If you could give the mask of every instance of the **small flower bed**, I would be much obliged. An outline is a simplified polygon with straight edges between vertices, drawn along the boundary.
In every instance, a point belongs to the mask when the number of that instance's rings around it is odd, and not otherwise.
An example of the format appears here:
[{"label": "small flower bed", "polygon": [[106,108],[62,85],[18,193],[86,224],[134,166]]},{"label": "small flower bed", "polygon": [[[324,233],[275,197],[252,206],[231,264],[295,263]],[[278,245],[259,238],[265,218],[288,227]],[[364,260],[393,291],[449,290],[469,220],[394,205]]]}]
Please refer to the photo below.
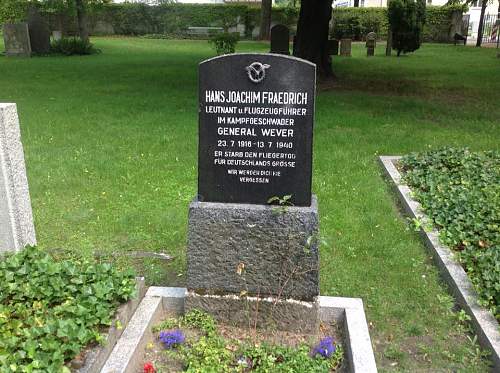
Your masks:
[{"label": "small flower bed", "polygon": [[100,328],[111,324],[115,308],[120,302],[125,302],[133,296],[135,291],[135,280],[131,272],[118,271],[108,264],[100,264],[84,261],[69,260],[56,262],[44,252],[35,248],[27,248],[21,252],[0,259],[0,372],[70,372],[64,364],[80,353],[84,347],[92,343],[101,341]]},{"label": "small flower bed", "polygon": [[[295,346],[280,345],[252,340],[241,336],[247,332],[233,332],[228,336],[227,329],[223,332],[223,327],[216,324],[212,317],[198,310],[193,310],[184,316],[177,319],[169,319],[152,329],[157,335],[161,350],[157,351],[156,355],[146,351],[147,360],[144,365],[144,372],[186,371],[192,372],[331,372],[340,367],[343,356],[342,346],[334,342],[332,337],[324,337],[312,346],[304,342],[300,342]],[[155,344],[151,344],[147,349],[152,350]]]},{"label": "small flower bed", "polygon": [[444,148],[439,150],[407,155],[399,162],[403,172],[403,179],[412,189],[415,199],[420,202],[425,212],[439,231],[441,241],[456,251],[458,259],[462,264],[478,293],[482,305],[489,308],[500,321],[500,152],[472,152],[467,149]]}]

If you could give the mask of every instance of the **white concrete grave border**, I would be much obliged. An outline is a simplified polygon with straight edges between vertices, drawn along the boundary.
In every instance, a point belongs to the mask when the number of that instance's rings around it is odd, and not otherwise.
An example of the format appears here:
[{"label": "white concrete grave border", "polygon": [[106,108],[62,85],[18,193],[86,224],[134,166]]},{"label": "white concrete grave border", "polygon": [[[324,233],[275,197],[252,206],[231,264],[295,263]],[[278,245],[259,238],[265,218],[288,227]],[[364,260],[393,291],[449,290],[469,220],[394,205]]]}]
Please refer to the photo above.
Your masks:
[{"label": "white concrete grave border", "polygon": [[411,191],[409,187],[403,184],[401,175],[396,167],[396,163],[403,157],[400,156],[380,156],[379,160],[388,176],[394,184],[394,188],[407,214],[412,218],[418,219],[423,223],[420,232],[426,246],[431,253],[435,262],[438,266],[444,279],[460,307],[470,316],[473,328],[478,337],[478,341],[481,346],[491,352],[491,358],[495,371],[500,371],[500,338],[499,325],[492,313],[478,304],[478,296],[462,266],[455,260],[453,252],[446,246],[442,245],[439,241],[439,232],[435,229],[429,231],[423,228],[429,226],[430,220],[422,211],[421,205],[411,197]]},{"label": "white concrete grave border", "polygon": [[[186,288],[160,287],[150,287],[141,303],[123,333],[100,373],[134,373],[140,371],[144,352],[147,342],[152,336],[152,327],[161,320],[166,313],[182,314],[184,310],[184,302],[188,293]],[[349,366],[347,371],[355,373],[376,373],[377,371],[362,300],[357,298],[347,298],[319,296],[319,304],[320,320],[324,322],[335,322],[343,328],[343,333],[345,337],[343,342]]]},{"label": "white concrete grave border", "polygon": [[0,254],[9,251],[18,251],[29,245],[36,246],[35,230],[33,220],[24,156],[16,105],[12,103],[0,103]]}]

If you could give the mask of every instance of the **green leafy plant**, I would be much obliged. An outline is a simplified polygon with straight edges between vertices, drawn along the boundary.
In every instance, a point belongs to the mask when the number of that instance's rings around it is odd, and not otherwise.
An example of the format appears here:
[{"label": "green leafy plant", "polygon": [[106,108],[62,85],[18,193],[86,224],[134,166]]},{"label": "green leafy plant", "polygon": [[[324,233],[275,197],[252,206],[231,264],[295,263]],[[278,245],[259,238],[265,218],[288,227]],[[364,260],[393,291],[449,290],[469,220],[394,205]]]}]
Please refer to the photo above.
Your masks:
[{"label": "green leafy plant", "polygon": [[218,333],[217,324],[211,316],[200,310],[192,310],[182,317],[175,319],[168,319],[153,328],[154,333],[175,327],[193,330],[197,332],[196,337],[187,338],[185,342],[174,351],[170,350],[165,351],[169,357],[181,360],[185,371],[190,372],[242,372],[246,371],[261,372],[330,372],[340,366],[343,358],[343,350],[340,344],[334,343],[332,337],[325,338],[316,346],[312,348],[306,344],[302,344],[296,348],[265,343],[261,344],[237,341],[232,339],[228,341]]},{"label": "green leafy plant", "polygon": [[99,264],[83,261],[66,261],[56,262],[44,252],[35,248],[27,248],[20,253],[4,258],[0,263],[0,372],[32,372],[36,371],[59,372],[65,363],[77,355],[87,344],[101,341],[100,328],[111,325],[115,308],[119,303],[129,300],[135,293],[135,281],[132,273],[127,271],[118,271],[108,264]]},{"label": "green leafy plant", "polygon": [[415,197],[421,204],[425,212],[439,230],[441,241],[456,251],[458,259],[462,264],[479,294],[481,303],[489,308],[500,321],[500,154],[494,151],[484,152],[473,152],[465,148],[457,149],[445,148],[434,151],[412,154],[403,158],[400,165],[404,174],[404,181],[412,188]]},{"label": "green leafy plant", "polygon": [[0,24],[5,23],[13,23],[20,22],[25,20],[27,15],[28,4],[29,4],[27,0],[2,0],[0,3]]},{"label": "green leafy plant", "polygon": [[58,40],[53,40],[51,43],[51,51],[54,53],[60,53],[68,56],[73,55],[88,55],[93,54],[101,52],[94,47],[91,43],[76,37],[71,37],[69,38],[62,38]]},{"label": "green leafy plant", "polygon": [[222,33],[218,33],[212,37],[209,41],[213,46],[217,54],[217,55],[230,54],[235,52],[236,45],[239,40],[239,33],[232,33],[224,32]]}]

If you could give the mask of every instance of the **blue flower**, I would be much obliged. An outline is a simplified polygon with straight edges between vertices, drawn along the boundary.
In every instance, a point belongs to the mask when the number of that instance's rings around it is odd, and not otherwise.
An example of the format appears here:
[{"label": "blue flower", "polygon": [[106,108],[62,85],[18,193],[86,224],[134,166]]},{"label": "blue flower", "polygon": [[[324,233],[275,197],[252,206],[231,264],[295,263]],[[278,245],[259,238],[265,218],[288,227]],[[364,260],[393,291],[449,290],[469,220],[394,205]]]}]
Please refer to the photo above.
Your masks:
[{"label": "blue flower", "polygon": [[312,356],[315,357],[319,355],[325,358],[330,358],[334,352],[335,352],[336,348],[333,342],[333,338],[331,337],[325,337],[314,347],[312,352]]},{"label": "blue flower", "polygon": [[185,337],[182,332],[181,330],[172,330],[168,331],[164,331],[160,332],[159,338],[162,343],[164,344],[165,348],[170,349],[176,347],[181,344],[185,341]]}]

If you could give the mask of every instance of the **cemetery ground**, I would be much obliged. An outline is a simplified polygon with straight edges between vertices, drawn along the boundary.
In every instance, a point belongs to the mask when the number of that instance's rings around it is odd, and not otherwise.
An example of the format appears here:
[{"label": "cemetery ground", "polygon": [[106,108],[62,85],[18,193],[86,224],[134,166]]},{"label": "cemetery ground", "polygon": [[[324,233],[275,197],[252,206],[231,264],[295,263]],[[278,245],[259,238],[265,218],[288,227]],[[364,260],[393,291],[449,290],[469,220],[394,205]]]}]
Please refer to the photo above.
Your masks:
[{"label": "cemetery ground", "polygon": [[[379,370],[422,371],[485,371],[487,362],[467,329],[463,313],[452,312],[453,302],[412,224],[402,214],[377,162],[377,155],[398,155],[445,146],[467,146],[474,150],[499,149],[500,140],[498,95],[500,91],[500,71],[495,50],[425,44],[415,53],[405,57],[384,58],[384,45],[378,44],[374,57],[367,59],[364,45],[354,44],[352,58],[334,57],[334,66],[338,79],[335,83],[319,86],[315,120],[313,191],[318,195],[321,233],[326,243],[321,248],[321,294],[326,295],[360,297],[364,302]],[[0,102],[17,102],[19,112],[34,216],[39,246],[58,257],[95,255],[104,261],[110,259],[121,266],[133,265],[151,284],[175,286],[184,284],[187,207],[197,191],[197,64],[214,54],[207,41],[154,40],[134,38],[96,38],[92,40],[103,54],[80,57],[39,57],[28,59],[0,58]],[[268,51],[267,44],[241,41],[236,51]],[[137,252],[164,252],[172,256],[172,260],[138,257]]]}]

